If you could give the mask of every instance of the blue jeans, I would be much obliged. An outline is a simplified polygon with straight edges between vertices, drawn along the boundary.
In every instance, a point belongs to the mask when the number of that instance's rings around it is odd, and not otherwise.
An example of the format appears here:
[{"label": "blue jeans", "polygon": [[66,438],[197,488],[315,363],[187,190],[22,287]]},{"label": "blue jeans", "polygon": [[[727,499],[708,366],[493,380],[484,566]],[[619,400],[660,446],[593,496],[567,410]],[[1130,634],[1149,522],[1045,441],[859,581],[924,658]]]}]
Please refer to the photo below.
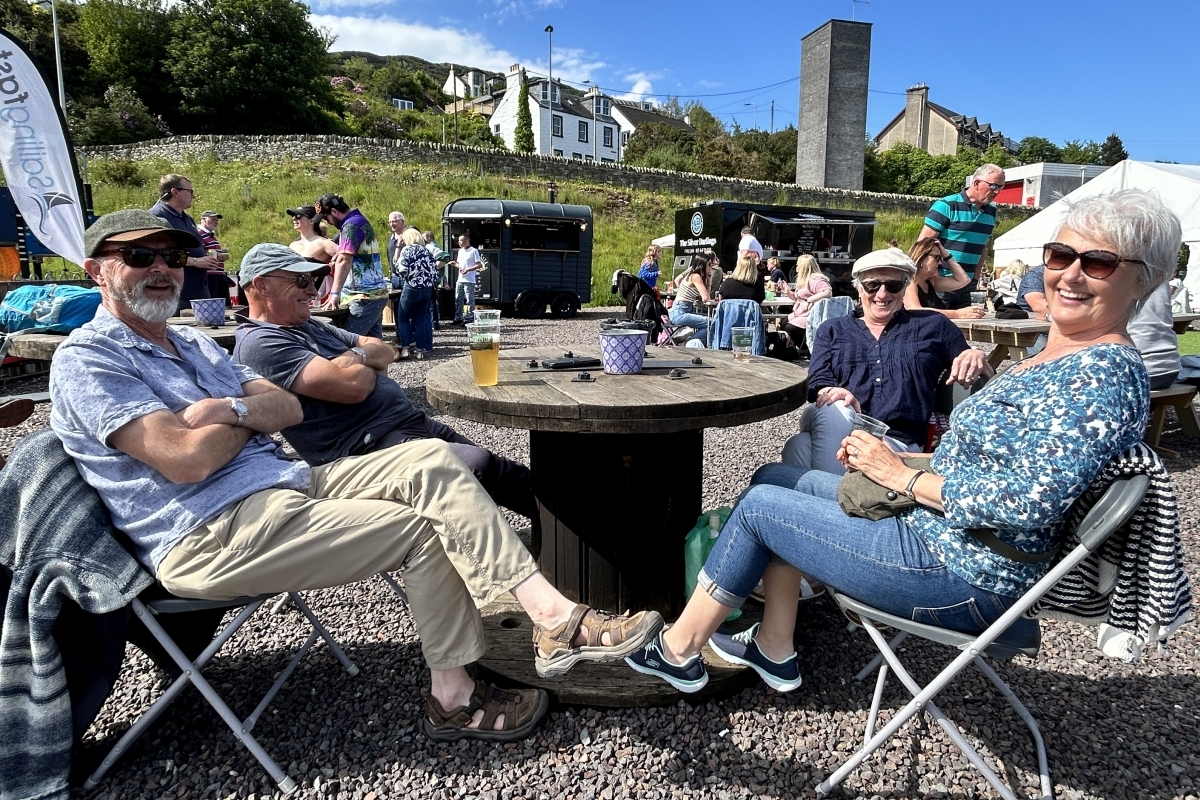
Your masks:
[{"label": "blue jeans", "polygon": [[699,578],[699,585],[720,603],[738,608],[760,579],[773,554],[829,586],[881,610],[919,622],[969,633],[981,632],[1018,599],[995,594],[974,587],[948,569],[915,531],[911,531],[899,516],[876,521],[846,516],[836,501],[839,476],[786,464],[769,464],[759,469],[717,540]]},{"label": "blue jeans", "polygon": [[350,314],[345,323],[345,329],[359,335],[382,339],[382,316],[388,302],[387,296],[378,299],[352,302],[350,308]]},{"label": "blue jeans", "polygon": [[432,319],[430,308],[432,293],[431,287],[413,287],[406,284],[403,290],[398,304],[397,329],[397,342],[399,347],[407,347],[415,340],[417,349],[428,352],[433,348]]},{"label": "blue jeans", "polygon": [[[454,322],[465,322],[469,321],[466,317],[473,317],[473,313],[475,309],[475,283],[473,282],[458,282],[456,285],[456,301]],[[468,311],[464,317],[464,306],[468,306]]]},{"label": "blue jeans", "polygon": [[685,302],[675,302],[668,312],[669,319],[672,324],[681,326],[685,325],[694,329],[695,333],[692,338],[701,341],[706,341],[709,320],[705,314],[694,313],[694,304]]}]

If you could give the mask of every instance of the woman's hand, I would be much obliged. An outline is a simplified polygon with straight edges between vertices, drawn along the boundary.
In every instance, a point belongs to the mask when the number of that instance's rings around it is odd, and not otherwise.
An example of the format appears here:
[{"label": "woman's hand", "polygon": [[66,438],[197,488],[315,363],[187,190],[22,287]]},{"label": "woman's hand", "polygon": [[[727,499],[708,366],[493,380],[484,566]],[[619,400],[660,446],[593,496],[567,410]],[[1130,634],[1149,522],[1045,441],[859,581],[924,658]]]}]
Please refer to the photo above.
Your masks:
[{"label": "woman's hand", "polygon": [[947,385],[956,382],[969,389],[981,375],[994,375],[994,370],[987,361],[982,351],[971,348],[964,351],[955,358],[950,368],[950,375],[946,382]]},{"label": "woman's hand", "polygon": [[856,412],[861,413],[861,407],[859,401],[846,389],[839,387],[825,387],[818,391],[815,405],[819,408],[842,399],[847,405],[853,408]]},{"label": "woman's hand", "polygon": [[986,310],[986,306],[968,306],[954,311],[954,318],[963,319],[979,319],[985,316]]},{"label": "woman's hand", "polygon": [[864,431],[854,430],[843,441],[835,457],[848,469],[860,471],[879,485],[898,491],[903,491],[912,473],[912,468],[906,465],[905,461],[882,441]]}]

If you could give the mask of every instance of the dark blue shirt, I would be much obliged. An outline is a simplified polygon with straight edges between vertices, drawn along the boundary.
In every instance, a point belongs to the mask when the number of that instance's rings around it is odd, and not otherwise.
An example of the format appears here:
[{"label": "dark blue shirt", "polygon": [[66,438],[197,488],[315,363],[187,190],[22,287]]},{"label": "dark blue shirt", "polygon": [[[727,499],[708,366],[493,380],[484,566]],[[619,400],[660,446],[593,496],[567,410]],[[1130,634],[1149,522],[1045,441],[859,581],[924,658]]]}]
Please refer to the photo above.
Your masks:
[{"label": "dark blue shirt", "polygon": [[[184,277],[182,293],[180,299],[181,307],[187,307],[187,301],[209,297],[207,268],[189,266],[184,268]],[[150,213],[167,221],[173,228],[190,233],[199,241],[200,237],[196,224],[186,212],[176,210],[164,202],[160,201],[149,209]],[[188,248],[189,257],[199,258],[207,255],[204,247],[198,244],[196,248]]]},{"label": "dark blue shirt", "polygon": [[1016,300],[1017,305],[1026,311],[1032,313],[1033,309],[1029,306],[1025,299],[1026,294],[1033,293],[1045,294],[1044,281],[1045,265],[1039,265],[1029,270],[1022,278]]},{"label": "dark blue shirt", "polygon": [[846,316],[826,321],[816,333],[808,380],[809,400],[814,402],[818,390],[829,386],[848,389],[859,402],[863,413],[886,422],[891,428],[888,435],[910,444],[926,445],[928,421],[932,412],[940,377],[958,355],[969,348],[963,335],[945,315],[932,311],[907,311],[900,309],[876,341],[862,319]]}]

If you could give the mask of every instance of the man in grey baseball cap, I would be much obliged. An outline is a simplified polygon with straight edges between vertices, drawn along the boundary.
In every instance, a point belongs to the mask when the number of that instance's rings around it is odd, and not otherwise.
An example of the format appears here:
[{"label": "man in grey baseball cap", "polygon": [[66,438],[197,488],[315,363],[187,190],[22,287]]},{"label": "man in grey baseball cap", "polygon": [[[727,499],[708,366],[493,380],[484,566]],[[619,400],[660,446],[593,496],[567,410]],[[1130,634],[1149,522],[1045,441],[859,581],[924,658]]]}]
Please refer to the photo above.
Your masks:
[{"label": "man in grey baseball cap", "polygon": [[309,274],[315,284],[331,271],[327,264],[304,258],[286,246],[274,243],[263,243],[254,246],[248,251],[241,262],[238,280],[242,287],[249,286],[254,278],[281,271],[298,275]]}]

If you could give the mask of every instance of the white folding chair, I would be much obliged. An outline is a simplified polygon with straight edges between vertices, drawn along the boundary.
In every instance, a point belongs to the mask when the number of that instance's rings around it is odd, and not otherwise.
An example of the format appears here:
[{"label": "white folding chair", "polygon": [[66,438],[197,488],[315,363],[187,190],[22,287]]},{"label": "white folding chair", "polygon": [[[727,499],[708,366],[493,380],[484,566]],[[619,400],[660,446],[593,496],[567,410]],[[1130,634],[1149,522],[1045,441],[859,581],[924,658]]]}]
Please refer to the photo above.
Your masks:
[{"label": "white folding chair", "polygon": [[[965,634],[891,615],[830,589],[830,594],[853,623],[864,628],[881,653],[855,677],[861,682],[878,666],[879,672],[862,748],[816,788],[818,796],[827,795],[921,709],[928,713],[1005,800],[1016,800],[1016,796],[986,763],[953,722],[932,701],[968,664],[974,664],[996,687],[1031,731],[1037,752],[1042,799],[1053,800],[1046,750],[1036,720],[982,656],[1005,659],[1017,654],[1037,655],[1040,639],[1037,620],[1023,618],[1023,614],[1117,530],[1121,528],[1137,510],[1151,482],[1145,474],[1114,480],[1086,515],[1075,532],[1080,543],[982,634]],[[897,659],[896,647],[910,635],[959,649],[961,653],[923,688]],[[914,698],[879,731],[874,730],[889,666]],[[884,626],[899,631],[889,642],[881,631]]]},{"label": "white folding chair", "polygon": [[[334,655],[352,677],[360,673],[297,592],[290,592],[286,595],[306,617],[312,629],[306,641],[294,655],[251,714],[244,720],[239,719],[200,672],[226,642],[272,595],[223,601],[212,601],[181,598],[167,593],[158,583],[132,601],[133,611],[167,653],[182,673],[120,739],[84,784],[85,789],[93,789],[116,762],[157,719],[188,684],[192,684],[269,774],[285,796],[295,790],[296,784],[265,751],[251,733],[260,716],[319,637],[324,640]],[[240,611],[216,634],[212,641],[194,661],[188,658],[156,618],[162,615],[219,609],[233,610],[240,607]]]}]

